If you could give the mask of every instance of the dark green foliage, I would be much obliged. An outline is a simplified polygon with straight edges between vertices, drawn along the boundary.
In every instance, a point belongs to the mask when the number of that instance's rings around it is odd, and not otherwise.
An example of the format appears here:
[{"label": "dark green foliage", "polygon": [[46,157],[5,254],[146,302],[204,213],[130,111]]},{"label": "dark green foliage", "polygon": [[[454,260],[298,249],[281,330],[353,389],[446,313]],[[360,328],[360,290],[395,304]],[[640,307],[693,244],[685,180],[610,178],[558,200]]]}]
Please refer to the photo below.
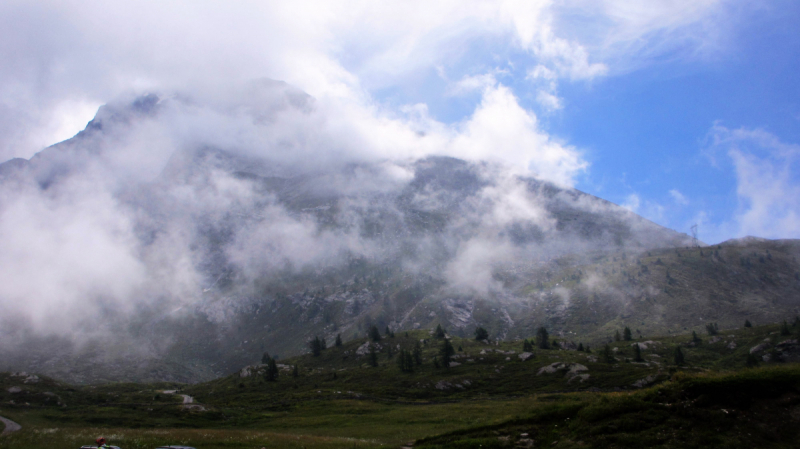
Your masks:
[{"label": "dark green foliage", "polygon": [[311,350],[312,354],[312,355],[316,357],[320,355],[323,349],[323,345],[322,340],[319,339],[319,337],[315,336],[314,339],[309,342],[309,346]]},{"label": "dark green foliage", "polygon": [[641,348],[640,348],[638,343],[637,343],[633,345],[634,351],[634,361],[637,362],[643,362],[643,359],[641,355]]},{"label": "dark green foliage", "polygon": [[674,360],[673,360],[675,365],[683,365],[685,364],[685,360],[684,355],[680,347],[679,346],[675,348],[674,355]]},{"label": "dark green foliage", "polygon": [[337,334],[335,341],[335,346],[337,347],[341,347],[343,343],[341,338],[341,334]]},{"label": "dark green foliage", "polygon": [[276,381],[279,375],[279,371],[275,359],[269,359],[265,373],[265,380],[271,382]]},{"label": "dark green foliage", "polygon": [[385,334],[388,338],[393,338],[395,337],[394,333],[390,328],[387,324]]},{"label": "dark green foliage", "polygon": [[261,359],[261,364],[268,364],[268,363],[271,358],[268,352],[264,352]]},{"label": "dark green foliage", "polygon": [[392,359],[394,355],[393,349],[391,345],[387,345],[387,359]]},{"label": "dark green foliage", "polygon": [[463,350],[462,346],[459,345],[458,348],[458,352],[463,352]]},{"label": "dark green foliage", "polygon": [[606,344],[603,350],[602,354],[602,358],[605,363],[614,363],[616,360],[613,355],[613,352],[610,346],[611,345]]},{"label": "dark green foliage", "polygon": [[749,353],[746,360],[746,366],[749,367],[755,367],[759,365],[759,361],[757,357],[753,354]]},{"label": "dark green foliage", "polygon": [[691,341],[696,344],[698,344],[702,343],[702,341],[697,334],[696,331],[692,331],[692,339]]},{"label": "dark green foliage", "polygon": [[561,347],[556,339],[553,339],[551,343],[551,347],[555,349],[559,349]]},{"label": "dark green foliage", "polygon": [[718,334],[719,327],[718,327],[717,323],[709,323],[705,325],[708,335],[713,336]]},{"label": "dark green foliage", "polygon": [[621,341],[621,336],[618,330],[616,332],[615,330],[614,341]]},{"label": "dark green foliage", "polygon": [[745,320],[744,327],[749,328],[753,327],[752,326],[751,322],[749,320]]},{"label": "dark green foliage", "polygon": [[412,352],[412,354],[415,364],[418,366],[422,365],[422,349],[420,344],[419,341],[417,341]]},{"label": "dark green foliage", "polygon": [[398,366],[402,372],[413,372],[415,363],[412,353],[403,349],[398,354],[397,362]]},{"label": "dark green foliage", "polygon": [[298,365],[295,364],[293,368],[292,375],[293,378],[298,378],[299,376],[299,374]]},{"label": "dark green foliage", "polygon": [[796,317],[793,323],[792,322],[792,327],[799,327],[800,325],[800,316],[796,316]]},{"label": "dark green foliage", "polygon": [[377,353],[373,344],[369,344],[369,362],[370,366],[374,367],[378,367],[378,362]]},{"label": "dark green foliage", "polygon": [[324,337],[320,339],[320,345],[322,350],[328,349],[327,348],[327,346],[325,338]]},{"label": "dark green foliage", "polygon": [[577,351],[582,352],[586,351],[585,350],[583,345],[581,341],[578,345]]},{"label": "dark green foliage", "polygon": [[533,350],[533,346],[529,340],[525,339],[523,343],[523,352],[530,352]]},{"label": "dark green foliage", "polygon": [[541,349],[550,349],[549,340],[549,336],[547,331],[545,327],[540,327],[537,331],[537,335],[536,339],[538,347]]},{"label": "dark green foliage", "polygon": [[438,323],[434,333],[435,338],[440,339],[445,337],[445,330],[441,327]]},{"label": "dark green foliage", "polygon": [[479,341],[488,340],[489,336],[488,331],[482,327],[478,327],[474,332],[475,336],[475,340]]},{"label": "dark green foliage", "polygon": [[372,325],[369,331],[369,337],[373,342],[377,342],[381,340],[381,336],[377,327],[378,326]]},{"label": "dark green foliage", "polygon": [[786,320],[784,320],[781,325],[780,332],[782,336],[787,336],[791,335],[791,331],[788,324]]},{"label": "dark green foliage", "polygon": [[623,339],[626,341],[631,341],[632,339],[632,333],[630,328],[626,326],[624,329],[623,334]]},{"label": "dark green foliage", "polygon": [[449,339],[444,339],[443,345],[440,350],[440,354],[442,359],[442,364],[445,368],[449,368],[449,365],[451,361],[451,357],[456,353]]}]

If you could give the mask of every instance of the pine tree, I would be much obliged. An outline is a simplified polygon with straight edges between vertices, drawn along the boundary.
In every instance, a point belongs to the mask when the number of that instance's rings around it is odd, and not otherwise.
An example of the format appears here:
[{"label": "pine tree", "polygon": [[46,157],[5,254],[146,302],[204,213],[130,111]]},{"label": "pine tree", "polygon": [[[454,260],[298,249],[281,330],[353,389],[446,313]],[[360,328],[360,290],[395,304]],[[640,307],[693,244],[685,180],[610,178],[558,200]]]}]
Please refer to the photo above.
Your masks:
[{"label": "pine tree", "polygon": [[341,334],[337,334],[335,341],[335,346],[337,347],[341,347],[343,343],[341,338]]},{"label": "pine tree", "polygon": [[693,331],[692,334],[692,339],[691,341],[696,344],[700,344],[702,341],[697,334],[696,331]]},{"label": "pine tree", "polygon": [[603,357],[603,361],[607,363],[613,363],[616,361],[613,355],[612,349],[611,349],[610,345],[606,344],[603,350],[602,357]]},{"label": "pine tree", "polygon": [[626,326],[624,329],[623,334],[623,339],[626,341],[631,341],[632,339],[632,333],[629,327]]},{"label": "pine tree", "polygon": [[269,363],[269,361],[271,358],[268,352],[264,352],[261,359],[261,364],[265,364],[265,365]]},{"label": "pine tree", "polygon": [[437,338],[444,338],[445,336],[445,332],[441,325],[437,324],[436,331],[435,329],[434,336]]},{"label": "pine tree", "polygon": [[550,349],[549,340],[549,336],[547,331],[545,327],[540,327],[537,331],[537,335],[536,339],[538,347],[541,349]]},{"label": "pine tree", "polygon": [[533,350],[533,346],[526,338],[523,343],[523,352],[530,352]]},{"label": "pine tree", "polygon": [[783,320],[783,322],[780,329],[780,332],[782,336],[786,336],[791,335],[791,332],[789,328],[788,324],[786,320]]},{"label": "pine tree", "polygon": [[614,340],[615,341],[621,341],[621,337],[619,331],[617,331],[619,330],[615,331]]},{"label": "pine tree", "polygon": [[310,341],[309,346],[312,352],[312,355],[316,357],[320,355],[322,350],[322,343],[319,337],[315,336],[313,340]]},{"label": "pine tree", "polygon": [[792,325],[792,327],[796,327],[800,326],[800,316],[796,316],[796,317]]},{"label": "pine tree", "polygon": [[481,341],[486,340],[489,338],[488,331],[482,327],[478,327],[474,332],[476,341]]},{"label": "pine tree", "polygon": [[744,324],[744,327],[747,328],[751,328],[752,326],[752,325],[749,320],[746,320]]},{"label": "pine tree", "polygon": [[299,377],[299,373],[298,366],[295,364],[293,368],[292,376],[293,378],[297,378]]},{"label": "pine tree", "polygon": [[685,360],[684,355],[680,347],[679,346],[675,348],[674,355],[674,364],[677,365],[683,365],[685,364]]},{"label": "pine tree", "polygon": [[584,352],[584,348],[582,342],[580,342],[577,349],[580,352]]},{"label": "pine tree", "polygon": [[642,356],[641,355],[641,348],[640,348],[638,343],[634,343],[634,361],[637,362],[642,362],[643,360]]},{"label": "pine tree", "polygon": [[327,348],[327,346],[325,338],[323,336],[320,341],[320,346],[322,350],[328,349]]},{"label": "pine tree", "polygon": [[422,364],[422,350],[419,341],[417,341],[414,347],[413,352],[413,359],[416,365],[419,366]]},{"label": "pine tree", "polygon": [[709,323],[705,325],[708,335],[713,336],[718,334],[718,327],[717,323]]},{"label": "pine tree", "polygon": [[377,326],[374,325],[370,328],[369,333],[369,337],[373,342],[377,342],[381,340],[381,336],[377,327]]},{"label": "pine tree", "polygon": [[268,381],[276,381],[278,377],[279,369],[278,371],[277,365],[274,359],[270,359],[267,365],[267,368],[265,374],[265,379]]},{"label": "pine tree", "polygon": [[378,367],[378,363],[377,354],[375,350],[375,346],[372,344],[370,344],[369,349],[369,360],[370,366],[374,367]]},{"label": "pine tree", "polygon": [[591,353],[591,350],[589,345],[586,345],[585,350],[586,353]]},{"label": "pine tree", "polygon": [[448,338],[444,340],[442,347],[440,351],[440,354],[442,358],[442,363],[445,368],[449,368],[452,356],[455,352],[453,347]]}]

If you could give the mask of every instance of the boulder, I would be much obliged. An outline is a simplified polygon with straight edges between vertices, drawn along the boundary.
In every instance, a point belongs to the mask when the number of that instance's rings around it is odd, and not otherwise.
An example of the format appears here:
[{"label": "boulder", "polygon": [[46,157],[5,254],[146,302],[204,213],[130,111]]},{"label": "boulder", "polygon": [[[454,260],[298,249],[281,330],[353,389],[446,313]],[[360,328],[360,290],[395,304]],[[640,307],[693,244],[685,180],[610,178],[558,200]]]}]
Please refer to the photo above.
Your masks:
[{"label": "boulder", "polygon": [[642,388],[653,383],[656,379],[658,375],[654,374],[648,376],[633,383],[632,386],[636,387],[637,388]]},{"label": "boulder", "polygon": [[771,345],[768,343],[763,343],[758,345],[751,348],[749,352],[750,354],[754,354],[754,353],[763,351],[770,348]]},{"label": "boulder", "polygon": [[526,361],[534,357],[534,354],[530,352],[524,352],[518,355],[521,361]]},{"label": "boulder", "polygon": [[734,350],[737,346],[735,342],[733,341],[732,341],[725,347],[730,350]]},{"label": "boulder", "polygon": [[18,393],[19,393],[23,390],[21,388],[17,386],[15,386],[8,388],[8,392],[13,394]]}]

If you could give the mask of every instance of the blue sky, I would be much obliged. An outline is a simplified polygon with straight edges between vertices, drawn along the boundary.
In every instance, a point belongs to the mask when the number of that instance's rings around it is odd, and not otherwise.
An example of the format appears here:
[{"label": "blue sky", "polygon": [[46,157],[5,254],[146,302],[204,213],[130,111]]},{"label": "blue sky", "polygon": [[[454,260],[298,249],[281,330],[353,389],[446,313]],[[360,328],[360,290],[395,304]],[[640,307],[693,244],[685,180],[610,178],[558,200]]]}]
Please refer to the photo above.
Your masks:
[{"label": "blue sky", "polygon": [[469,159],[496,159],[518,168],[520,172],[572,186],[627,207],[663,225],[685,232],[698,223],[701,240],[711,243],[751,234],[769,238],[800,237],[800,86],[798,79],[800,5],[796,1],[654,0],[640,2],[615,0],[390,1],[194,2],[7,1],[0,5],[0,116],[0,158],[26,157],[80,130],[100,105],[126,93],[189,91],[212,97],[226,92],[223,85],[264,77],[286,81],[314,95],[320,111],[353,149],[334,149],[351,157],[404,158],[441,153]]}]

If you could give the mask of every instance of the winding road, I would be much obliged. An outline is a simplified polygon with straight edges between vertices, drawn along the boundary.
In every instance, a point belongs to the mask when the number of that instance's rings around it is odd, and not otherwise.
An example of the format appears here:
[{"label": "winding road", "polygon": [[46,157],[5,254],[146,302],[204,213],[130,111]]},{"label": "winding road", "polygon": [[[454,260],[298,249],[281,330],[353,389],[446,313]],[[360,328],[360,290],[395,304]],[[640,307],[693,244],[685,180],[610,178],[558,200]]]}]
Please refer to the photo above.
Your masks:
[{"label": "winding road", "polygon": [[0,435],[6,435],[21,429],[21,426],[15,422],[14,422],[9,419],[0,416],[0,420],[4,423],[5,427],[3,431]]}]

